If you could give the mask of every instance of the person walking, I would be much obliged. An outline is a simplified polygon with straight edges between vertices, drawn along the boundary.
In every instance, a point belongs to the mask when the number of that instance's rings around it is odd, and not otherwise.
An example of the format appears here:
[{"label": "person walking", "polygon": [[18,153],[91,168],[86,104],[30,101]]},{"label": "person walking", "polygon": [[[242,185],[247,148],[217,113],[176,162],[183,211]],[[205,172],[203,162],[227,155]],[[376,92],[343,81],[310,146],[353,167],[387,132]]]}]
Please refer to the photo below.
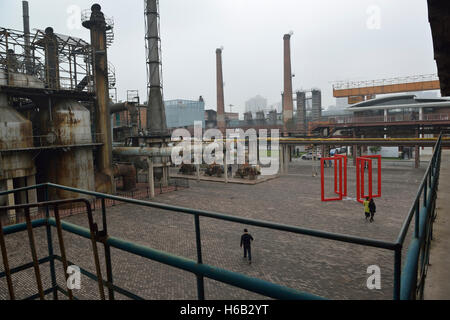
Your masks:
[{"label": "person walking", "polygon": [[370,219],[369,221],[372,222],[375,220],[373,218],[376,211],[376,206],[374,201],[373,198],[371,198],[369,203]]},{"label": "person walking", "polygon": [[251,263],[251,241],[253,241],[254,240],[252,236],[249,234],[247,229],[244,229],[244,234],[242,234],[241,239],[240,246],[241,248],[244,247],[244,260],[247,256],[248,253],[248,260],[250,265]]},{"label": "person walking", "polygon": [[370,217],[370,212],[369,203],[370,205],[369,197],[366,197],[366,200],[363,201],[365,217],[365,218],[367,221]]}]

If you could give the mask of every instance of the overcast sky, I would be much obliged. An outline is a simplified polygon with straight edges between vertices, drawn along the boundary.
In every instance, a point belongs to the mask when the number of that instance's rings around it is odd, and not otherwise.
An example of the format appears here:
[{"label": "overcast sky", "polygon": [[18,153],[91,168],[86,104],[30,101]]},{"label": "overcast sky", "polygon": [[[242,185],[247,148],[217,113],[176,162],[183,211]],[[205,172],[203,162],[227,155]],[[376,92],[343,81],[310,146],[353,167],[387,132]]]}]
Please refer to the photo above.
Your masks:
[{"label": "overcast sky", "polygon": [[[208,108],[216,109],[215,64],[215,49],[223,46],[223,68],[226,112],[230,104],[234,105],[233,111],[243,112],[246,100],[258,94],[268,99],[269,104],[279,102],[283,84],[283,34],[293,31],[291,50],[294,89],[321,88],[324,108],[336,103],[332,95],[332,83],[337,80],[366,80],[423,74],[436,73],[426,0],[203,0],[161,0],[160,4],[164,98],[169,99],[197,99],[202,94]],[[108,1],[99,1],[106,16],[115,18],[115,41],[109,51],[109,60],[116,68],[118,99],[126,99],[126,89],[139,89],[142,102],[146,100],[146,78],[144,28],[144,0]],[[89,41],[89,33],[74,16],[73,8],[88,9],[95,2],[84,0],[29,0],[31,28],[43,29],[49,25],[58,33],[69,34]],[[14,29],[23,30],[21,0],[0,0],[0,26]]]}]

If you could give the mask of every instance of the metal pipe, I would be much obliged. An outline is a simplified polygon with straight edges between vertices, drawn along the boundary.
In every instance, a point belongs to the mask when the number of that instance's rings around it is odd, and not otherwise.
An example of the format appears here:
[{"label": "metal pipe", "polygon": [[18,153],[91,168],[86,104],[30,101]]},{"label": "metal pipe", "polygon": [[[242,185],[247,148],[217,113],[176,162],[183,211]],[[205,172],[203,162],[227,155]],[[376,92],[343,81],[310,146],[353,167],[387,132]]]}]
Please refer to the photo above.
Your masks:
[{"label": "metal pipe", "polygon": [[152,147],[113,147],[113,154],[117,155],[128,156],[139,156],[154,157],[171,156],[173,147],[164,147],[160,148]]}]

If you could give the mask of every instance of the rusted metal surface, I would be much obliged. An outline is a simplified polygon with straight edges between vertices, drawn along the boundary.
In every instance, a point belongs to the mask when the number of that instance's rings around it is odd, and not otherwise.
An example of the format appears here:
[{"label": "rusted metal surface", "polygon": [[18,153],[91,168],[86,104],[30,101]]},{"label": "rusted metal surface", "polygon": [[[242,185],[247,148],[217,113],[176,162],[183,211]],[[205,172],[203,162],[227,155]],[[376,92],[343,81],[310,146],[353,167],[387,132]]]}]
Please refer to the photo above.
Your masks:
[{"label": "rusted metal surface", "polygon": [[[92,142],[90,122],[90,112],[83,106],[75,101],[67,99],[57,99],[51,107],[50,111],[48,107],[43,107],[40,113],[40,121],[41,133],[47,136],[46,144],[67,145],[88,144]],[[94,175],[94,169],[92,149],[89,147],[64,149],[64,148],[45,153],[39,157],[39,166],[41,171],[46,173],[47,181],[83,189],[94,190],[95,186]],[[76,197],[78,195],[62,190],[53,190],[50,194],[50,199],[63,199]]]},{"label": "rusted metal surface", "polygon": [[94,68],[95,87],[96,95],[95,109],[96,119],[95,126],[97,132],[102,134],[104,141],[97,154],[97,160],[99,171],[109,176],[109,183],[104,185],[107,189],[107,193],[112,193],[113,189],[112,158],[112,148],[111,125],[109,107],[109,98],[108,67],[106,31],[113,27],[108,24],[103,13],[101,11],[101,6],[95,3],[91,8],[91,12],[89,20],[85,19],[82,23],[84,27],[90,29],[91,44],[95,61]]},{"label": "rusted metal surface", "polygon": [[123,190],[126,191],[132,190],[136,188],[136,169],[134,165],[132,164],[113,164],[113,171],[114,177],[122,177],[123,181]]},{"label": "rusted metal surface", "polygon": [[[33,147],[32,134],[32,126],[31,121],[28,120],[16,111],[7,105],[6,96],[0,92],[0,150],[3,150],[13,148],[28,148]],[[35,166],[32,158],[32,154],[25,152],[18,152],[16,153],[2,153],[0,160],[0,180],[10,179],[32,175],[35,173]]]}]

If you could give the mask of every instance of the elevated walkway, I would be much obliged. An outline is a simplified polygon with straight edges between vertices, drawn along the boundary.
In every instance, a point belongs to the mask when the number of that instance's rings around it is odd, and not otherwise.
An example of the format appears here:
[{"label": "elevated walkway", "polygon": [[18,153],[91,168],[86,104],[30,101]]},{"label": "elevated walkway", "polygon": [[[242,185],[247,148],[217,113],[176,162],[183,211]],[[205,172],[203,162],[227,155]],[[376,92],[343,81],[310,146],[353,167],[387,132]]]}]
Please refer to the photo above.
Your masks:
[{"label": "elevated walkway", "polygon": [[441,166],[436,208],[437,214],[433,229],[433,239],[430,250],[430,264],[425,282],[424,295],[424,300],[450,300],[450,195],[450,150],[442,150]]}]

